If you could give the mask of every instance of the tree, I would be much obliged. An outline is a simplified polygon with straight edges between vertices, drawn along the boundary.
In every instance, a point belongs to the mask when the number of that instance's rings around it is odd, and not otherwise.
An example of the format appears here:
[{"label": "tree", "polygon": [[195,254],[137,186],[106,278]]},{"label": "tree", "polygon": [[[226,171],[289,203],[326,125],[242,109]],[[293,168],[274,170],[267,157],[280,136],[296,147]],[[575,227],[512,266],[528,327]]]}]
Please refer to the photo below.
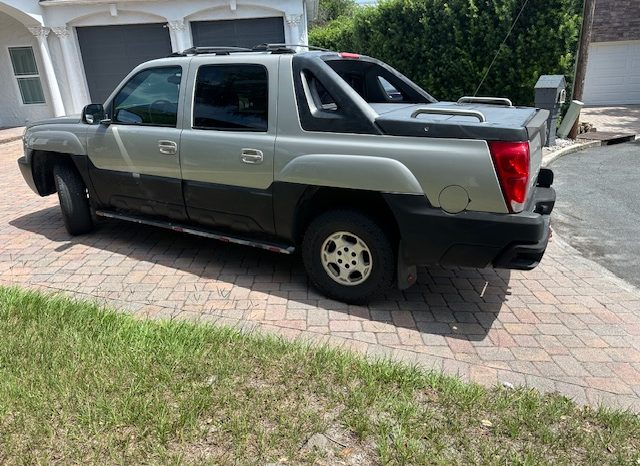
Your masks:
[{"label": "tree", "polygon": [[[373,7],[357,8],[351,15],[343,16],[311,31],[309,35],[310,44],[335,50],[356,52],[378,58],[392,65],[437,98],[443,100],[456,100],[463,95],[473,95],[486,72],[487,76],[477,95],[510,97],[516,104],[533,105],[535,83],[541,74],[564,74],[571,85],[582,12],[582,0],[529,0],[505,43],[501,45],[525,0],[386,0]],[[489,71],[489,66],[498,51],[497,58]]]},{"label": "tree", "polygon": [[355,12],[357,5],[354,0],[320,0],[318,7],[318,18],[312,22],[311,28],[323,26],[330,22],[340,18],[349,16]]}]

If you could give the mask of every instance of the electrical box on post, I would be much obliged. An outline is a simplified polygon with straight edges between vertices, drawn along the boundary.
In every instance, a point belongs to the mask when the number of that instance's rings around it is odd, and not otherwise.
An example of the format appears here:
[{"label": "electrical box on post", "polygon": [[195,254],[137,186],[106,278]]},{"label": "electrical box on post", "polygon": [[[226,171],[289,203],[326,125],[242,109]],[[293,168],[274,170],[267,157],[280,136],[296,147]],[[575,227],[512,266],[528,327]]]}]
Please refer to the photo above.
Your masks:
[{"label": "electrical box on post", "polygon": [[561,108],[566,99],[566,81],[564,75],[541,75],[535,86],[535,106],[544,109],[549,110],[550,115],[547,121],[547,140],[544,145],[547,146],[554,145],[555,141],[557,122]]}]

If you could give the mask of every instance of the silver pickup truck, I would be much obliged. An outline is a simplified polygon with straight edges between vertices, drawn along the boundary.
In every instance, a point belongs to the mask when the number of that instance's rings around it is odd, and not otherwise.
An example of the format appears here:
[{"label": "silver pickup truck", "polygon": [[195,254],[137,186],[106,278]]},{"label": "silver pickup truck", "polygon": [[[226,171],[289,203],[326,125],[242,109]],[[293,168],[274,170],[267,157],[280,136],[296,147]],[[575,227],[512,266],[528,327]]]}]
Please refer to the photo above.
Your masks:
[{"label": "silver pickup truck", "polygon": [[404,290],[416,281],[416,265],[431,265],[531,269],[541,261],[549,236],[549,217],[555,201],[552,171],[540,169],[547,111],[513,106],[507,99],[464,97],[457,102],[439,102],[396,70],[375,59],[355,54],[320,51],[297,52],[280,44],[254,50],[214,47],[194,49],[137,66],[102,104],[89,104],[80,115],[30,123],[24,135],[24,156],[17,160],[26,182],[40,197],[58,193],[65,226],[72,236],[91,232],[97,217],[126,220],[289,254],[299,249],[311,282],[327,296],[347,302],[362,302],[394,285]]}]

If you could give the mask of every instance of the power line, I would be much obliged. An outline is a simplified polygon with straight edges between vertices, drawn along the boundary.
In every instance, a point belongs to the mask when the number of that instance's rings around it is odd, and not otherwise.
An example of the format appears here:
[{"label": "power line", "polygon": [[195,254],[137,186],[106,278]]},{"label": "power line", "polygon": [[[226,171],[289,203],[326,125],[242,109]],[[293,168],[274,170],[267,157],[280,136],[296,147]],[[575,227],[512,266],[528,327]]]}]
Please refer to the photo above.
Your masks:
[{"label": "power line", "polygon": [[490,65],[484,75],[480,83],[476,89],[473,95],[476,96],[481,87],[488,75],[498,56],[501,51],[503,46],[506,42],[514,28],[517,22],[529,0],[525,0],[522,5],[519,12],[511,26],[506,36],[500,45]]}]

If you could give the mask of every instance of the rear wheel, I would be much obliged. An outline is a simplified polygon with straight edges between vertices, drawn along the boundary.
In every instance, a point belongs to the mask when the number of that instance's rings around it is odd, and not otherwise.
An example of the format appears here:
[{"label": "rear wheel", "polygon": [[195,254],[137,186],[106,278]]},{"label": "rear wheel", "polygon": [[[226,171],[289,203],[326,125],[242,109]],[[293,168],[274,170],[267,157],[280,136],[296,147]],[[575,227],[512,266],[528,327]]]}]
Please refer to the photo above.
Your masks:
[{"label": "rear wheel", "polygon": [[73,166],[65,164],[59,164],[54,167],[54,178],[59,200],[65,227],[71,235],[79,235],[87,233],[93,229],[93,221],[86,187],[82,179],[77,171]]},{"label": "rear wheel", "polygon": [[392,285],[394,273],[394,255],[391,243],[383,230],[370,218],[356,211],[344,211],[329,211],[315,219],[306,230],[302,246],[303,259],[308,275],[315,286],[328,296],[334,299],[351,303],[359,303],[367,301],[372,297],[387,290]]}]

